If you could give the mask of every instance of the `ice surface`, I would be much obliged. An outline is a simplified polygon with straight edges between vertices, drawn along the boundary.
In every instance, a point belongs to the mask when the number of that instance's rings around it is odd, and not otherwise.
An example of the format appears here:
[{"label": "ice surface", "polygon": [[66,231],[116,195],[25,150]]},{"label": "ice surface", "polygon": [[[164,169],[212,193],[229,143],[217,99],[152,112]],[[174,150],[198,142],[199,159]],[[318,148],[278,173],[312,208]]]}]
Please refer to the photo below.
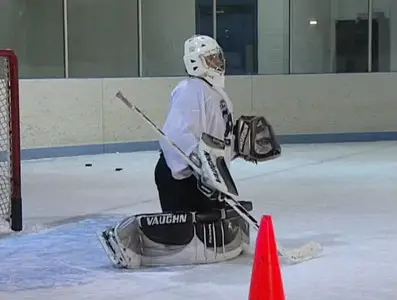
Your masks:
[{"label": "ice surface", "polygon": [[[129,153],[29,161],[24,161],[22,170],[25,232],[0,238],[0,300],[42,299],[74,300],[89,299],[137,299],[141,300],[154,299],[174,300],[185,299],[247,299],[253,255],[248,254],[229,262],[210,265],[123,271],[113,270],[94,233],[128,214],[159,211],[159,207],[153,177],[153,169],[158,156],[156,152]],[[288,300],[318,299],[325,300],[384,300],[397,299],[397,142],[383,142],[379,143],[363,143],[284,146],[284,152],[281,158],[257,166],[239,161],[233,162],[232,171],[243,198],[254,202],[254,216],[258,218],[263,214],[272,214],[278,241],[285,246],[296,246],[313,239],[324,246],[324,253],[320,258],[294,266],[282,265],[285,290]],[[117,167],[123,167],[122,171],[113,171]],[[85,163],[92,163],[92,167],[85,167]]]}]

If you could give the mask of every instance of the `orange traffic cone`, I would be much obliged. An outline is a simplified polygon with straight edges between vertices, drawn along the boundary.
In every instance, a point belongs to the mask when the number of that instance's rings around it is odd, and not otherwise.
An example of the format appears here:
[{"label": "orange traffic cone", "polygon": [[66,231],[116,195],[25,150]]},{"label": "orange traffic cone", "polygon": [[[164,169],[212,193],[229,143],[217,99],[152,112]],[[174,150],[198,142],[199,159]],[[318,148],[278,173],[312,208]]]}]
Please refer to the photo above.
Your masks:
[{"label": "orange traffic cone", "polygon": [[285,300],[281,271],[278,254],[272,218],[271,216],[263,216],[261,220],[256,242],[255,254],[252,271],[249,295],[249,300]]}]

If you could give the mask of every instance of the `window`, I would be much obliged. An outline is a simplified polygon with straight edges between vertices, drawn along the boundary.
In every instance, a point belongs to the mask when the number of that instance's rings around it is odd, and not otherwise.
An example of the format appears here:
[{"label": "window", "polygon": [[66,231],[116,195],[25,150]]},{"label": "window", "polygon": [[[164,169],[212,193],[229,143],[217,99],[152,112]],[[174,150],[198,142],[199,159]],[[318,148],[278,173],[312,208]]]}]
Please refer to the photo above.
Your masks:
[{"label": "window", "polygon": [[343,0],[295,0],[290,2],[290,73],[325,73],[336,72],[340,73],[353,72],[367,72],[369,68],[369,47],[368,4],[368,0],[345,1]]},{"label": "window", "polygon": [[58,78],[64,76],[64,46],[63,5],[63,0],[22,0],[18,1],[12,0],[2,0],[0,3],[0,48],[10,48],[14,49],[19,59],[19,64],[20,78]]},{"label": "window", "polygon": [[226,75],[241,75],[257,73],[257,16],[256,1],[252,0],[216,0],[216,36],[218,43],[222,46],[227,62]]},{"label": "window", "polygon": [[397,1],[393,0],[373,0],[372,15],[373,24],[371,29],[372,35],[372,55],[373,71],[388,72],[397,71]]},{"label": "window", "polygon": [[[185,74],[183,62],[183,45],[185,40],[195,33],[214,36],[223,48],[227,62],[226,75],[270,74],[388,72],[397,71],[397,1],[392,0],[118,0],[1,0],[0,5],[0,48],[13,48],[19,57],[20,78],[52,78],[73,77],[78,78],[97,77],[177,76]],[[68,6],[64,12],[64,2]]]},{"label": "window", "polygon": [[289,74],[289,0],[258,0],[258,74]]},{"label": "window", "polygon": [[[226,75],[241,75],[257,73],[257,15],[257,0],[219,0],[215,1],[205,0],[196,0],[196,32],[200,34],[205,34],[216,38],[221,47],[223,48],[227,63]],[[214,18],[214,11],[216,14]]]},{"label": "window", "polygon": [[181,75],[185,74],[185,70],[183,62],[184,41],[195,33],[195,4],[194,0],[142,0],[142,64],[143,68],[142,73],[143,76],[166,76]]},{"label": "window", "polygon": [[68,40],[68,72],[70,77],[131,77],[138,76],[139,72],[138,53],[138,9],[137,0],[119,0],[115,1],[103,0],[67,0]]},{"label": "window", "polygon": [[215,9],[213,0],[196,0],[196,32],[197,34],[201,34],[213,37],[213,36],[217,34],[214,32],[214,11]]},{"label": "window", "polygon": [[342,0],[332,0],[332,7],[333,14],[332,23],[332,29],[331,34],[332,38],[332,42],[331,46],[334,54],[333,56],[332,71],[339,73],[349,73],[368,72],[370,67],[369,64],[369,41],[368,0],[358,0],[350,3]]}]

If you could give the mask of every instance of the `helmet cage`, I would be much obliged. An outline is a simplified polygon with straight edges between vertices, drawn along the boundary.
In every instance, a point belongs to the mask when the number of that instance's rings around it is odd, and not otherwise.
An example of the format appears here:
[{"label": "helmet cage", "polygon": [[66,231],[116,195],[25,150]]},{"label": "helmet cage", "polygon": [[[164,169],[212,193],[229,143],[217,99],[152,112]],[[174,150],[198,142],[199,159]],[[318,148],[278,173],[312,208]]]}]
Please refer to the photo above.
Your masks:
[{"label": "helmet cage", "polygon": [[223,76],[225,73],[225,69],[226,61],[223,52],[221,48],[217,48],[212,50],[211,50],[204,53],[199,56],[205,69],[214,71],[220,75]]}]

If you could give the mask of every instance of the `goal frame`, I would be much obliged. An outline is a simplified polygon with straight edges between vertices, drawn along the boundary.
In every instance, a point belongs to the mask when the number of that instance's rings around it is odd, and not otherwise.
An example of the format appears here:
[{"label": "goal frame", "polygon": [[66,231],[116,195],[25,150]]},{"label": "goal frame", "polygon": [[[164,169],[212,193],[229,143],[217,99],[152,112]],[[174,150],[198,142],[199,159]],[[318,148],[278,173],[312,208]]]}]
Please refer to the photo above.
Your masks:
[{"label": "goal frame", "polygon": [[11,131],[9,134],[11,150],[10,148],[11,158],[11,203],[11,214],[9,222],[11,230],[16,231],[21,231],[23,227],[22,223],[22,207],[21,184],[21,157],[20,134],[20,123],[19,100],[19,80],[18,59],[14,50],[10,49],[0,49],[0,57],[5,57],[8,61],[8,87],[9,105],[8,109],[10,116],[10,122],[9,127]]}]

